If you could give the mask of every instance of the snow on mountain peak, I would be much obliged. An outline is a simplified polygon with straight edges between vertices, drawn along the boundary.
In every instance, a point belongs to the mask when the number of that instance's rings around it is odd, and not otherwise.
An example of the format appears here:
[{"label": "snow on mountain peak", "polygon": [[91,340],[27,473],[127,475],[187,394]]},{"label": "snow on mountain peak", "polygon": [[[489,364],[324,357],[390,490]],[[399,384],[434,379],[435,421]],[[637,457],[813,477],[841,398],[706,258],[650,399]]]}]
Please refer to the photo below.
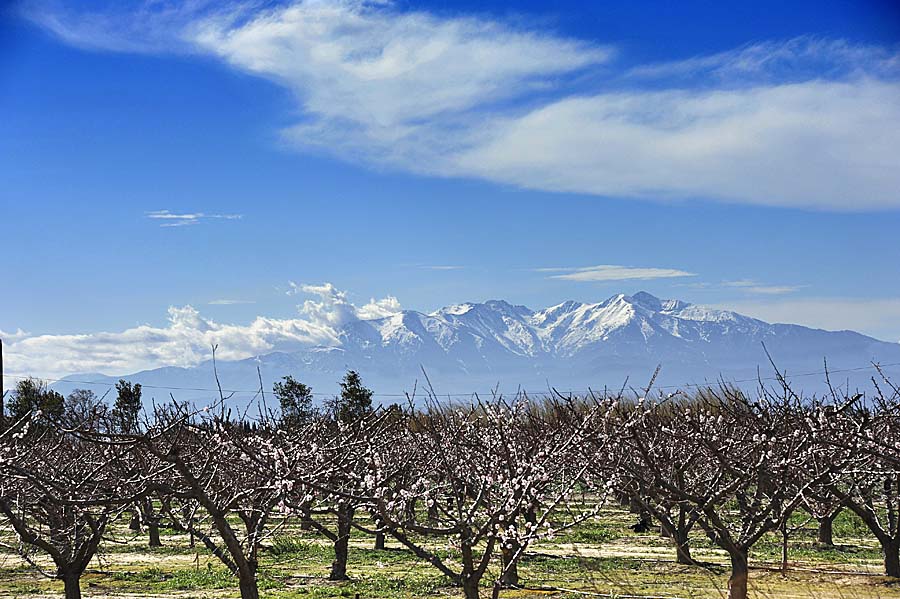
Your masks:
[{"label": "snow on mountain peak", "polygon": [[[619,383],[623,377],[649,375],[660,363],[671,384],[709,380],[726,371],[747,379],[766,358],[761,349],[763,341],[782,368],[800,372],[815,368],[823,356],[853,366],[867,363],[873,356],[885,362],[900,361],[900,347],[850,332],[828,332],[787,324],[771,324],[732,312],[714,309],[640,292],[633,295],[618,294],[598,303],[567,301],[536,312],[501,300],[455,304],[428,314],[407,310],[375,319],[358,319],[341,325],[337,346],[304,348],[282,356],[271,354],[263,361],[264,375],[274,379],[294,370],[316,385],[332,384],[346,368],[360,369],[390,390],[419,377],[423,368],[449,388],[469,389],[502,381],[533,386],[543,381],[562,381],[568,386]],[[163,368],[145,380],[155,384],[182,384],[172,376],[185,376],[183,387],[198,386],[198,380],[209,373],[198,366],[179,374]],[[256,361],[247,368],[250,384],[255,384],[258,374]],[[235,362],[233,373],[237,373],[240,362]]]},{"label": "snow on mountain peak", "polygon": [[503,300],[488,300],[482,303],[468,302],[450,305],[428,314],[407,310],[376,321],[361,321],[356,327],[350,326],[342,337],[343,347],[353,346],[363,349],[378,345],[406,354],[426,348],[448,356],[462,352],[468,355],[465,361],[498,359],[489,357],[497,353],[516,356],[573,356],[589,348],[598,348],[621,342],[636,346],[650,343],[652,338],[663,344],[684,343],[708,345],[713,340],[734,335],[746,336],[759,334],[772,327],[763,322],[732,312],[708,308],[673,299],[662,299],[643,291],[632,295],[618,294],[598,303],[566,302],[535,312],[524,306],[511,304]]},{"label": "snow on mountain peak", "polygon": [[447,314],[459,316],[467,313],[473,309],[473,304],[467,303],[457,304],[445,307],[431,314],[432,316],[436,316],[440,314]]},{"label": "snow on mountain peak", "polygon": [[631,296],[631,300],[635,303],[652,311],[658,312],[663,310],[663,302],[658,298],[644,291],[641,291]]}]

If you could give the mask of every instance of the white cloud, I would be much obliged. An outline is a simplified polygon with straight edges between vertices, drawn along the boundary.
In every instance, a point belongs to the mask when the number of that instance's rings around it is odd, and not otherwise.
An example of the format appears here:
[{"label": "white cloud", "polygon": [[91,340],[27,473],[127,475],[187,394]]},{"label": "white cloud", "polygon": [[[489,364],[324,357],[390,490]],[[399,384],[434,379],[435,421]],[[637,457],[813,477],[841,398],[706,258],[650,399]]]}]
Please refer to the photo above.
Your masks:
[{"label": "white cloud", "polygon": [[0,339],[7,343],[12,343],[18,340],[29,336],[29,333],[18,328],[15,332],[6,332],[0,329]]},{"label": "white cloud", "polygon": [[144,213],[147,219],[160,221],[160,227],[177,227],[195,225],[208,220],[240,220],[244,216],[240,214],[208,214],[200,212],[192,213],[183,212],[181,213],[175,213],[169,210],[158,210]]},{"label": "white cloud", "polygon": [[59,0],[31,0],[17,3],[22,16],[46,29],[70,45],[92,50],[139,53],[176,53],[193,51],[193,45],[187,38],[185,29],[194,21],[207,16],[214,11],[225,12],[236,17],[253,6],[250,1],[242,4],[207,0],[148,0],[141,2],[109,2],[105,8],[91,11],[79,10],[77,3],[66,3]]},{"label": "white cloud", "polygon": [[781,286],[771,285],[769,286],[754,286],[745,289],[751,293],[765,295],[780,295],[793,293],[802,288],[798,286]]},{"label": "white cloud", "polygon": [[357,317],[363,320],[370,320],[384,318],[403,311],[401,305],[398,299],[392,295],[379,300],[372,298],[369,303],[357,309]]},{"label": "white cloud", "polygon": [[320,323],[324,326],[336,328],[357,319],[367,320],[381,318],[401,311],[401,305],[397,297],[391,296],[381,299],[371,298],[369,302],[361,307],[357,307],[348,300],[347,293],[338,289],[332,283],[325,283],[320,285],[300,284],[290,281],[288,295],[304,294],[315,295],[319,297],[319,301],[307,300],[298,307],[300,313],[313,322]]},{"label": "white cloud", "polygon": [[[237,3],[224,8],[205,2],[165,3],[149,2],[129,16],[120,12],[80,15],[71,11],[29,10],[30,17],[72,44],[121,50],[158,51],[167,31],[176,49],[214,55],[236,68],[276,82],[295,94],[303,118],[282,132],[287,143],[351,160],[433,175],[474,177],[531,189],[660,200],[704,199],[765,205],[837,210],[895,209],[900,206],[900,153],[894,151],[900,130],[900,58],[895,50],[813,38],[754,44],[728,52],[671,63],[642,65],[627,71],[614,69],[611,48],[544,31],[527,30],[494,19],[405,11],[391,3],[356,0],[297,0],[284,5]],[[571,77],[589,73],[575,86]],[[592,92],[586,81],[599,83]]]},{"label": "white cloud", "polygon": [[123,373],[166,365],[189,366],[209,358],[211,345],[218,344],[220,358],[228,360],[240,359],[277,349],[297,348],[318,343],[330,344],[335,342],[333,332],[319,324],[300,319],[282,320],[258,317],[248,325],[221,324],[203,317],[191,306],[169,308],[169,324],[159,327],[143,325],[119,332],[105,332],[76,335],[41,335],[28,337],[11,344],[7,352],[8,370],[13,373],[53,376],[75,372]]},{"label": "white cloud", "polygon": [[319,285],[298,284],[291,282],[290,284],[295,293],[301,293],[317,295],[319,300],[306,300],[298,308],[299,312],[310,321],[325,328],[334,329],[341,327],[357,319],[356,308],[347,298],[346,292],[337,289],[330,283]]},{"label": "white cloud", "polygon": [[225,306],[232,305],[253,304],[256,302],[252,300],[228,299],[216,299],[209,302],[208,301],[208,305],[221,305]]},{"label": "white cloud", "polygon": [[738,280],[727,280],[716,283],[710,282],[696,282],[679,284],[676,286],[704,290],[736,289],[746,293],[761,295],[783,295],[793,293],[808,286],[805,285],[776,285],[760,283],[752,279],[742,279]]},{"label": "white cloud", "polygon": [[395,297],[373,300],[358,309],[347,301],[345,293],[327,283],[319,286],[295,285],[297,289],[316,295],[318,299],[308,300],[298,307],[299,318],[278,319],[259,316],[247,325],[219,323],[203,316],[193,306],[169,307],[167,324],[163,326],[142,325],[122,331],[69,335],[29,335],[21,331],[11,335],[3,333],[7,373],[15,375],[31,375],[52,377],[74,373],[102,372],[108,374],[119,374],[163,366],[191,366],[210,358],[211,345],[219,345],[217,356],[224,360],[238,360],[273,351],[289,351],[315,345],[339,346],[338,329],[354,319],[378,318],[400,311],[400,304]]},{"label": "white cloud", "polygon": [[454,156],[455,171],[530,188],[614,196],[662,199],[706,198],[756,204],[846,210],[900,207],[900,155],[891,150],[900,138],[900,84],[864,78],[853,81],[814,81],[740,89],[631,91],[565,98],[516,117],[493,121],[480,143]]},{"label": "white cloud", "polygon": [[889,76],[895,75],[900,67],[900,56],[894,50],[873,46],[853,44],[845,40],[803,36],[783,41],[770,41],[753,43],[729,51],[677,61],[638,66],[626,74],[630,77],[652,80],[676,76],[681,82],[688,76],[712,85],[726,82],[746,85],[749,80],[755,83],[791,80],[806,80],[824,77],[832,78],[863,73],[876,73]]},{"label": "white cloud", "polygon": [[780,295],[792,293],[803,288],[805,286],[795,285],[770,285],[762,284],[750,279],[743,279],[745,280],[727,281],[722,282],[720,286],[728,288],[736,288],[750,293],[762,295]]},{"label": "white cloud", "polygon": [[589,282],[632,280],[649,280],[653,279],[687,277],[694,276],[696,274],[677,269],[644,267],[634,267],[610,265],[597,265],[599,266],[581,267],[544,268],[534,269],[538,272],[561,272],[562,274],[551,275],[547,278],[554,279]]},{"label": "white cloud", "polygon": [[532,90],[550,78],[592,64],[603,63],[610,57],[607,49],[574,40],[541,33],[519,30],[491,20],[460,17],[438,17],[422,11],[400,12],[385,2],[342,0],[320,2],[304,1],[256,13],[252,18],[236,22],[231,16],[198,21],[192,29],[195,42],[203,49],[220,56],[236,67],[273,79],[296,92],[307,111],[321,117],[357,123],[367,135],[386,140],[407,134],[420,121],[444,113],[453,113]]},{"label": "white cloud", "polygon": [[426,270],[444,271],[461,270],[465,267],[457,265],[424,265],[419,267],[420,268]]},{"label": "white cloud", "polygon": [[795,299],[759,300],[749,300],[724,303],[711,306],[716,308],[731,310],[770,322],[790,323],[831,330],[853,330],[889,341],[900,341],[900,298],[883,298],[879,299],[859,298],[797,298]]}]

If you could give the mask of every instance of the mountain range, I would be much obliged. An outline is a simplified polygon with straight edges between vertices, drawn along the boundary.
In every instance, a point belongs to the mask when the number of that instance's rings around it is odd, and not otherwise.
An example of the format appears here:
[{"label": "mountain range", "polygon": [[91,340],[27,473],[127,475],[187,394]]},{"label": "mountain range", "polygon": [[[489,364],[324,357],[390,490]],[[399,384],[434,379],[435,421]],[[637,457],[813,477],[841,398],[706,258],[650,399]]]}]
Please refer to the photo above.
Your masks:
[{"label": "mountain range", "polygon": [[[863,385],[875,372],[870,363],[900,364],[900,346],[850,331],[827,331],[790,324],[772,324],[730,311],[714,309],[640,292],[630,296],[619,294],[597,303],[566,302],[537,311],[501,300],[450,305],[429,314],[406,310],[375,320],[354,319],[339,328],[337,345],[310,347],[290,352],[274,352],[240,361],[218,362],[218,375],[224,389],[237,391],[233,401],[251,397],[262,376],[265,387],[289,373],[323,395],[336,393],[340,376],[350,368],[360,371],[364,381],[385,400],[429,383],[439,395],[460,396],[497,389],[508,394],[520,388],[539,393],[552,388],[576,392],[629,385],[639,389],[647,384],[657,366],[661,366],[658,386],[714,383],[721,379],[755,387],[758,376],[768,380],[774,374],[766,349],[777,366],[790,377],[799,390],[818,392],[825,388],[824,366],[826,358],[835,384]],[[146,385],[145,396],[167,397],[170,392],[181,400],[208,400],[216,383],[211,360],[189,368],[165,367],[121,376]],[[56,386],[64,391],[83,386],[102,392],[120,377],[85,373],[72,375]]]}]

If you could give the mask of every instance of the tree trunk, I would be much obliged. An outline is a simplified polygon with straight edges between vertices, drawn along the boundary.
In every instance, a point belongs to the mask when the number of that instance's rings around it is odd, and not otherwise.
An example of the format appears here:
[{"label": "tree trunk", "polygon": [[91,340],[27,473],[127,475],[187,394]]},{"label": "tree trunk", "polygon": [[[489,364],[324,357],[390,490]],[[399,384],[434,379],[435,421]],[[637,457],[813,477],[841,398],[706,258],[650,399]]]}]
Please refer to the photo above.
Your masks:
[{"label": "tree trunk", "polygon": [[676,550],[676,563],[684,565],[696,565],[696,561],[692,558],[689,541],[689,534],[692,527],[693,523],[687,519],[687,515],[683,507],[679,507],[678,518],[674,521],[669,514],[661,510],[653,514],[656,516],[660,524],[660,533],[662,537],[671,538],[674,542]]},{"label": "tree trunk", "polygon": [[900,578],[900,540],[890,540],[892,541],[882,542],[882,547],[885,557],[884,556],[885,573],[887,576],[895,578]]},{"label": "tree trunk", "polygon": [[501,585],[505,587],[518,587],[520,582],[517,567],[517,560],[514,559],[520,548],[517,542],[510,541],[508,546],[505,542],[501,549],[501,554],[503,571],[501,577]]},{"label": "tree trunk", "polygon": [[351,525],[354,510],[341,507],[337,512],[337,538],[334,542],[335,559],[334,559],[329,577],[330,580],[347,580],[347,566]]},{"label": "tree trunk", "polygon": [[818,521],[817,542],[822,545],[830,546],[834,546],[833,535],[833,522],[841,510],[837,510],[826,516],[817,519]]},{"label": "tree trunk", "polygon": [[184,520],[187,524],[189,535],[189,546],[192,550],[195,546],[194,519],[191,514],[191,512],[187,505],[185,505],[182,512]]},{"label": "tree trunk", "polygon": [[781,558],[781,567],[782,575],[786,575],[788,570],[788,553],[789,535],[786,521],[782,523],[781,530],[782,537]]},{"label": "tree trunk", "polygon": [[309,531],[312,527],[311,523],[311,519],[310,506],[307,504],[303,504],[300,509],[300,531]]},{"label": "tree trunk", "polygon": [[148,520],[149,542],[149,547],[161,547],[162,545],[160,537],[160,523],[159,518],[154,516]]},{"label": "tree trunk", "polygon": [[728,599],[747,599],[748,565],[748,558],[746,550],[743,551],[737,550],[730,555],[732,568],[731,575],[729,581],[729,588]]},{"label": "tree trunk", "polygon": [[473,576],[464,574],[461,580],[461,585],[463,589],[465,599],[479,599],[479,581]]},{"label": "tree trunk", "polygon": [[139,513],[136,509],[132,513],[129,525],[129,529],[133,531],[141,531],[141,521]]},{"label": "tree trunk", "polygon": [[255,573],[251,573],[239,572],[239,590],[240,588],[241,599],[259,599],[259,593]]},{"label": "tree trunk", "polygon": [[374,549],[377,550],[385,550],[385,532],[376,532],[375,538]]},{"label": "tree trunk", "polygon": [[162,513],[158,513],[154,510],[153,499],[149,497],[145,497],[140,505],[141,522],[146,525],[149,533],[149,547],[161,547],[161,543],[159,535],[159,525]]},{"label": "tree trunk", "polygon": [[672,536],[675,542],[676,550],[676,563],[684,565],[694,565],[697,563],[693,559],[691,553],[689,541],[689,531],[677,528],[671,532],[673,532]]},{"label": "tree trunk", "polygon": [[63,576],[65,599],[81,599],[80,578],[79,574],[66,574]]}]

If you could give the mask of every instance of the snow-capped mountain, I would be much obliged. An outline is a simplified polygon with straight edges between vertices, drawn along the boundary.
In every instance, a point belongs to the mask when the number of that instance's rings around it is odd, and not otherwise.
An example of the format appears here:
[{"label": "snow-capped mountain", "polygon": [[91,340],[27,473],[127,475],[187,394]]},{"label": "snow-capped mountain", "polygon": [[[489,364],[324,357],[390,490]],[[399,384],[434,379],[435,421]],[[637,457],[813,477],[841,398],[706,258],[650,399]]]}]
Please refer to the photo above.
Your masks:
[{"label": "snow-capped mountain", "polygon": [[[291,353],[277,352],[242,361],[219,363],[219,374],[225,388],[250,391],[258,388],[257,366],[269,383],[288,373],[312,385],[318,391],[333,393],[342,374],[349,368],[357,369],[376,391],[388,394],[410,390],[415,382],[423,383],[423,369],[439,393],[456,394],[486,391],[500,385],[501,390],[512,391],[519,387],[542,392],[550,387],[577,390],[621,386],[627,377],[636,387],[645,384],[658,364],[662,366],[660,385],[754,379],[760,371],[765,378],[772,374],[763,343],[780,369],[796,375],[798,388],[821,390],[825,377],[806,373],[823,370],[824,359],[840,381],[851,375],[851,383],[871,377],[873,371],[846,370],[873,363],[900,363],[900,344],[888,343],[850,331],[831,332],[787,324],[771,324],[732,312],[707,308],[677,300],[663,300],[642,291],[632,296],[617,295],[598,303],[566,302],[537,311],[500,300],[452,305],[428,314],[407,310],[380,319],[351,321],[339,330],[339,346],[305,348]],[[164,368],[132,374],[128,378],[158,389],[157,395],[168,395],[163,387],[210,388],[213,381],[212,363],[206,362],[191,368]],[[73,375],[66,388],[86,386],[82,381],[113,382],[117,377]],[[194,398],[203,393],[180,388],[179,396]]]}]

